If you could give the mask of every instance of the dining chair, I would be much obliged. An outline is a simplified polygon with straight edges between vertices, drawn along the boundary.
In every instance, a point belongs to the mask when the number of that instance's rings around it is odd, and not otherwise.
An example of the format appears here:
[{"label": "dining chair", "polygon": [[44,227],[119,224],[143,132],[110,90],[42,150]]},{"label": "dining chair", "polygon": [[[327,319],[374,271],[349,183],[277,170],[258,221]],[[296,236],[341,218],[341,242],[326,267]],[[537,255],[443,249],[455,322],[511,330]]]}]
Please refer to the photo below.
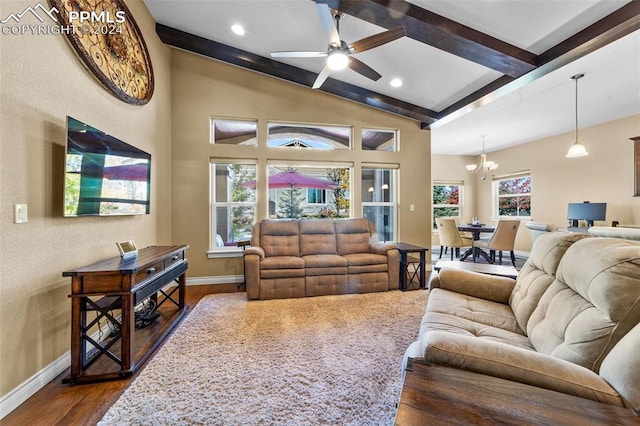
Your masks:
[{"label": "dining chair", "polygon": [[476,257],[475,249],[486,249],[490,250],[489,257],[492,263],[495,263],[496,250],[499,252],[499,260],[502,264],[502,251],[510,251],[511,260],[514,267],[516,267],[514,250],[515,238],[520,224],[520,220],[506,220],[500,219],[497,224],[494,231],[488,239],[484,239],[473,241],[474,253],[474,262]]},{"label": "dining chair", "polygon": [[456,257],[460,257],[460,247],[471,247],[473,244],[473,239],[461,236],[454,219],[452,218],[439,218],[435,220],[439,234],[440,243],[441,247],[439,259],[442,257],[443,251],[443,247],[451,248],[451,260],[453,260],[454,252]]}]

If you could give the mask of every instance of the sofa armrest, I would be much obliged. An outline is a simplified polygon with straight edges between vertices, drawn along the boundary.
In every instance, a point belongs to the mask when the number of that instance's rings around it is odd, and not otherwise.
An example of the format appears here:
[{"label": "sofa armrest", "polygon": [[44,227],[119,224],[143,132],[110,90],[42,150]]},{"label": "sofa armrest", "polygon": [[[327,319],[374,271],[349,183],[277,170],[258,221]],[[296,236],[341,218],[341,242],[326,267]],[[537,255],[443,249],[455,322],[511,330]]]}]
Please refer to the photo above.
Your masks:
[{"label": "sofa armrest", "polygon": [[244,272],[247,297],[249,300],[258,299],[260,298],[260,262],[265,256],[264,250],[259,247],[250,247],[245,250],[244,255]]},{"label": "sofa armrest", "polygon": [[255,246],[247,248],[244,252],[244,256],[251,255],[258,255],[260,259],[261,260],[265,258],[265,253],[263,248]]},{"label": "sofa armrest", "polygon": [[506,344],[471,336],[460,335],[444,331],[427,331],[420,339],[426,361],[501,378],[618,406],[624,406],[621,396],[607,382],[594,372],[582,366],[548,355]]},{"label": "sofa armrest", "polygon": [[429,285],[430,289],[436,288],[440,288],[475,297],[505,304],[508,304],[509,299],[516,282],[514,279],[449,268],[442,268],[437,275],[433,275]]},{"label": "sofa armrest", "polygon": [[379,241],[378,241],[371,244],[370,245],[370,252],[375,254],[386,255],[388,251],[396,249],[396,245],[391,243],[386,243]]}]

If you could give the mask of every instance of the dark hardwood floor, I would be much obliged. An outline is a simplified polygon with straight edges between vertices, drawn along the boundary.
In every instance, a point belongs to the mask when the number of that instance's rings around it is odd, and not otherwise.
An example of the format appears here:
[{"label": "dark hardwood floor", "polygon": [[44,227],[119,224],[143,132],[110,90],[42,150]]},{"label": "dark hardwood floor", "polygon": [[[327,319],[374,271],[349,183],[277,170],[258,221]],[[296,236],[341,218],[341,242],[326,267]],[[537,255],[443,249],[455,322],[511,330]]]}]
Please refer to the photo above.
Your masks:
[{"label": "dark hardwood floor", "polygon": [[[98,422],[144,367],[144,365],[132,378],[91,384],[86,384],[71,386],[62,384],[62,378],[69,374],[68,370],[62,373],[2,420],[1,425],[92,425]],[[235,283],[226,285],[211,285],[191,286],[187,287],[186,296],[186,302],[190,307],[189,312],[204,295],[239,291]]]}]

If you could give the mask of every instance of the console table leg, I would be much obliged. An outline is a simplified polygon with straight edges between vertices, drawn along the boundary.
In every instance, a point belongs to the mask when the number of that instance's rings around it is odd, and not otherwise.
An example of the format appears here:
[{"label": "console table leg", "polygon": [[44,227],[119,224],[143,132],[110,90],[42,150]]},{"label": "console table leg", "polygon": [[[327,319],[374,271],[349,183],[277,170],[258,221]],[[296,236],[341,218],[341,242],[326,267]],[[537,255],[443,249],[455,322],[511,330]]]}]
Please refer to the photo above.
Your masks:
[{"label": "console table leg", "polygon": [[121,359],[122,361],[121,370],[129,372],[129,371],[133,370],[133,358],[132,354],[135,353],[135,324],[134,301],[133,294],[126,294],[122,296],[122,314]]}]

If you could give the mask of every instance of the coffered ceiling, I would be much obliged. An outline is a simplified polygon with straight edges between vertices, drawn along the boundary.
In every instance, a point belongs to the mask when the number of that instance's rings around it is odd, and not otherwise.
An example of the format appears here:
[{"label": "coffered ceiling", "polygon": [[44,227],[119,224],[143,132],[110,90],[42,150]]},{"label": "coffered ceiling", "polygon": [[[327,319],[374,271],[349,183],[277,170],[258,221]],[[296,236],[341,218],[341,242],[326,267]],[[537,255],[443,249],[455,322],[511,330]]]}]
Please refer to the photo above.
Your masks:
[{"label": "coffered ceiling", "polygon": [[[158,36],[169,45],[310,87],[324,66],[326,58],[270,58],[271,51],[327,51],[328,41],[316,13],[316,4],[325,4],[344,13],[340,23],[340,38],[349,43],[398,26],[405,26],[406,36],[354,56],[382,75],[376,82],[348,69],[332,73],[320,90],[416,120],[417,125],[432,129],[432,153],[474,155],[481,150],[480,135],[486,135],[487,152],[572,130],[574,125],[574,84],[570,77],[579,72],[586,73],[580,84],[580,127],[588,126],[640,113],[640,1],[612,0],[390,0],[144,0],[157,23]],[[246,34],[238,37],[229,27],[237,23],[245,28]],[[402,80],[402,87],[393,87],[389,84],[394,77]]]}]

